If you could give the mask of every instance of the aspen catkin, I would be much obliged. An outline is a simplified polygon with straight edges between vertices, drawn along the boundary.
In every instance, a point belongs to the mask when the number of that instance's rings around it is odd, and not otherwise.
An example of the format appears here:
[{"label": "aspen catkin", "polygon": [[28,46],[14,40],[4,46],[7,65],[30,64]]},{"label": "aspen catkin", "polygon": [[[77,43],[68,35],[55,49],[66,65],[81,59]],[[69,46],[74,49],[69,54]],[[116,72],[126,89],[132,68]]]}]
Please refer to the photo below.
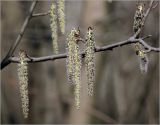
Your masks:
[{"label": "aspen catkin", "polygon": [[56,9],[56,5],[55,7],[54,3],[52,3],[50,9],[50,19],[51,25],[50,23],[51,30],[51,34],[52,40],[53,50],[55,54],[58,54],[58,47],[57,36],[58,38],[57,31],[57,22]]},{"label": "aspen catkin", "polygon": [[19,79],[20,93],[21,97],[22,109],[24,117],[25,118],[29,117],[28,116],[29,109],[29,105],[28,90],[28,75],[27,62],[25,62],[25,56],[26,56],[24,51],[20,51],[19,54],[20,59],[20,63],[18,65],[18,75]]},{"label": "aspen catkin", "polygon": [[86,70],[88,79],[87,83],[88,81],[88,89],[87,87],[88,91],[88,93],[91,97],[93,95],[93,91],[95,79],[95,56],[94,52],[95,53],[94,51],[95,47],[95,43],[93,33],[93,31],[91,27],[89,27],[88,30],[86,38],[86,43],[85,56],[85,60]]},{"label": "aspen catkin", "polygon": [[67,38],[67,56],[66,60],[67,70],[68,82],[72,84],[74,84],[75,80],[74,82],[74,54],[76,43],[76,36],[75,38],[76,29],[75,29],[71,30],[71,31]]},{"label": "aspen catkin", "polygon": [[61,32],[64,34],[65,32],[65,1],[63,0],[58,0],[58,18]]},{"label": "aspen catkin", "polygon": [[73,29],[68,36],[67,41],[68,42],[67,45],[67,72],[69,84],[70,83],[74,85],[75,105],[78,110],[80,107],[80,93],[81,85],[80,81],[81,73],[81,56],[79,50],[79,46],[77,42],[77,35],[79,35],[79,31],[75,29]]},{"label": "aspen catkin", "polygon": [[[139,43],[135,43],[134,47],[139,60],[141,73],[146,73],[148,69],[148,65],[149,61],[147,55],[144,51],[144,47]],[[133,30],[135,34],[138,30],[142,30],[141,29],[144,24],[144,12],[145,8],[144,3],[139,3],[137,7],[137,9],[135,13],[134,19]],[[140,35],[140,32],[137,36],[138,39]]]}]

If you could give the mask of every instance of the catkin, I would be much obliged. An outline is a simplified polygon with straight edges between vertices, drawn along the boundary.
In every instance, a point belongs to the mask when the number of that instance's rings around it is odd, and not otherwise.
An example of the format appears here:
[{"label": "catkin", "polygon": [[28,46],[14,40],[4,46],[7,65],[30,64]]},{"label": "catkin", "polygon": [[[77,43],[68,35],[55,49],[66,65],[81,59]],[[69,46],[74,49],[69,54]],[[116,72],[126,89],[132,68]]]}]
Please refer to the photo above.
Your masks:
[{"label": "catkin", "polygon": [[95,50],[94,52],[95,47],[95,43],[93,33],[93,31],[91,27],[89,27],[88,30],[86,38],[86,43],[85,47],[86,45],[85,54],[85,63],[86,67],[87,79],[88,77],[87,81],[88,85],[87,90],[88,88],[88,93],[91,97],[93,95],[93,91],[95,79]]},{"label": "catkin", "polygon": [[58,3],[58,18],[61,32],[64,34],[65,32],[65,1],[63,0],[59,0],[57,1]]},{"label": "catkin", "polygon": [[73,29],[68,36],[67,41],[67,60],[66,58],[67,70],[68,82],[74,85],[74,89],[75,101],[75,105],[78,110],[80,107],[80,93],[81,85],[80,81],[81,75],[81,56],[79,50],[79,46],[77,42],[77,36],[79,33],[79,31],[75,29]]},{"label": "catkin", "polygon": [[136,43],[135,46],[136,53],[138,56],[138,58],[140,66],[140,70],[142,74],[147,73],[148,69],[148,66],[149,62],[147,54],[144,52],[144,47],[141,47],[143,46],[139,43]]},{"label": "catkin", "polygon": [[18,76],[19,80],[20,92],[21,97],[22,109],[24,117],[24,118],[28,118],[29,106],[28,90],[28,72],[27,65],[28,65],[26,61],[25,63],[25,56],[26,56],[24,51],[20,51],[19,54],[20,59],[20,63],[18,65]]},{"label": "catkin", "polygon": [[52,40],[53,50],[55,54],[58,54],[58,45],[57,38],[58,40],[57,29],[57,22],[56,9],[56,5],[55,7],[54,3],[52,3],[50,9],[50,20],[51,24],[50,22],[51,34]]},{"label": "catkin", "polygon": [[75,80],[74,82],[74,53],[75,49],[74,51],[76,43],[76,37],[75,36],[76,30],[74,29],[72,30],[71,31],[67,38],[67,56],[66,60],[67,70],[68,83],[74,84]]},{"label": "catkin", "polygon": [[80,81],[81,73],[81,56],[79,54],[79,47],[77,43],[75,46],[75,50],[74,53],[75,51],[74,56],[74,73],[73,77],[74,75],[75,85],[75,100],[76,108],[79,109],[80,107],[80,91],[81,85]]},{"label": "catkin", "polygon": [[[133,30],[134,34],[135,33],[140,29],[143,27],[144,23],[144,15],[145,13],[144,12],[145,8],[144,3],[139,3],[136,10],[134,17]],[[139,33],[137,37],[139,37],[140,34]]]},{"label": "catkin", "polygon": [[[141,73],[146,73],[148,69],[148,65],[149,61],[147,55],[144,51],[145,50],[143,46],[139,43],[135,43],[134,46],[136,53],[137,54],[140,66]],[[144,24],[144,12],[145,8],[144,3],[139,3],[137,7],[137,9],[135,13],[133,27],[133,32],[135,33],[139,30],[141,30]],[[141,33],[139,33],[136,38],[139,38],[140,34]]]}]

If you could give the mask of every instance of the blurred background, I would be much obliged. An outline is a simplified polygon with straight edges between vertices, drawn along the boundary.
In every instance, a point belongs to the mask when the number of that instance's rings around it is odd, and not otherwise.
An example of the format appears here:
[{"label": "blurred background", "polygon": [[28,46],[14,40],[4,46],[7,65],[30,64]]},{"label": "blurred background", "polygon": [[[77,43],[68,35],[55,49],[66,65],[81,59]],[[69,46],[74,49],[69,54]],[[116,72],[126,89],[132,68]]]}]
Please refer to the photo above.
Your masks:
[{"label": "blurred background", "polygon": [[[144,75],[140,73],[138,58],[135,53],[132,45],[129,45],[117,48],[112,51],[107,51],[99,53],[96,53],[96,81],[94,91],[94,95],[91,99],[87,94],[87,86],[84,62],[82,68],[82,75],[81,106],[80,110],[76,110],[74,102],[73,86],[67,84],[66,71],[66,64],[65,59],[29,64],[29,93],[30,105],[29,118],[26,120],[23,119],[20,97],[17,70],[17,64],[13,63],[4,68],[1,72],[1,123],[10,124],[34,123],[41,124],[74,123],[115,124],[113,123],[154,124],[159,123],[159,54],[154,52],[148,53],[149,61],[149,66],[148,73]],[[125,40],[133,34],[132,29],[133,19],[136,7],[136,1],[127,1],[83,0],[66,0],[65,3],[66,27],[66,35],[58,34],[58,41],[60,53],[64,53],[66,50],[66,37],[71,29],[79,27],[81,31],[81,35],[84,37],[89,26],[94,27],[94,30],[96,45],[101,46]],[[2,60],[15,40],[26,17],[32,1],[1,1],[1,60]],[[34,18],[30,21],[25,33],[14,55],[17,56],[20,49],[26,50],[28,55],[35,57],[51,55],[53,54],[50,26],[50,17],[49,16],[38,17]],[[142,35],[145,36],[150,34],[153,36],[146,40],[148,44],[155,47],[159,47],[159,7],[154,8],[147,19]],[[34,13],[47,12],[50,8],[51,1],[39,1],[36,6]],[[148,3],[146,0],[146,8],[148,7]]]}]

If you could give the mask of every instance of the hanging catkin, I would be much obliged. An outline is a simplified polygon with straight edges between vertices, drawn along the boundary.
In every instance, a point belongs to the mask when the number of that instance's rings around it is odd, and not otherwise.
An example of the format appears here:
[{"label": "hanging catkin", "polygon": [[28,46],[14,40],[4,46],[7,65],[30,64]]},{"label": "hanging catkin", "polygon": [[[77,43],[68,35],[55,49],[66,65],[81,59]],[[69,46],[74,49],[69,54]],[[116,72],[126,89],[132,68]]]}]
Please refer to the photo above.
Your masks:
[{"label": "hanging catkin", "polygon": [[25,118],[29,117],[28,116],[29,109],[29,105],[28,90],[28,75],[27,62],[24,61],[26,60],[24,60],[26,56],[25,52],[24,51],[20,51],[19,53],[20,63],[18,65],[18,75],[19,81],[20,93],[21,97],[22,109],[24,117]]},{"label": "hanging catkin", "polygon": [[57,1],[58,3],[58,17],[60,28],[60,30],[64,35],[65,31],[65,1],[63,0],[59,0]]},{"label": "hanging catkin", "polygon": [[[138,61],[139,59],[141,73],[146,73],[148,69],[148,65],[149,61],[147,55],[144,51],[145,50],[143,46],[139,43],[135,43],[134,47],[137,55],[138,55]],[[144,24],[144,12],[145,8],[144,3],[139,3],[137,7],[137,9],[135,13],[134,19],[133,30],[135,34],[138,30],[141,30]],[[140,32],[137,36],[138,39],[140,35]]]},{"label": "hanging catkin", "polygon": [[93,91],[95,79],[95,42],[93,34],[93,30],[90,26],[88,29],[88,31],[86,37],[86,42],[85,47],[86,45],[85,54],[85,62],[86,68],[87,78],[88,88],[87,86],[88,92],[88,93],[91,97],[93,95]]},{"label": "hanging catkin", "polygon": [[58,40],[57,36],[58,38],[57,33],[57,22],[56,9],[56,5],[55,7],[54,3],[52,3],[50,9],[50,21],[51,35],[52,39],[53,51],[55,54],[58,54],[58,45],[57,38]]},{"label": "hanging catkin", "polygon": [[74,85],[74,89],[75,101],[76,108],[79,109],[80,107],[80,93],[81,85],[80,81],[81,73],[81,57],[79,49],[78,41],[79,31],[75,29],[73,29],[68,36],[67,41],[67,55],[66,64],[67,70],[68,82]]}]

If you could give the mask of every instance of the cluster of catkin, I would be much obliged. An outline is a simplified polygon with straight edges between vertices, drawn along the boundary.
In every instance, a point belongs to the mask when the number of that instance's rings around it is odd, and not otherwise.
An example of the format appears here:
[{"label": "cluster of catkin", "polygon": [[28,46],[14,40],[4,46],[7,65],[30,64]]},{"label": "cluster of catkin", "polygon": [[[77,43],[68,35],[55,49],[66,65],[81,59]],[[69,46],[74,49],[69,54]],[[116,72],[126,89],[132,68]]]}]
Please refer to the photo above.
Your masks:
[{"label": "cluster of catkin", "polygon": [[[81,56],[78,43],[79,42],[81,38],[80,37],[80,31],[75,29],[73,29],[68,36],[67,41],[67,57],[66,61],[67,71],[68,81],[69,83],[74,85],[75,104],[75,105],[78,110],[80,107],[80,100],[81,82],[80,80],[81,78],[81,58],[82,60]],[[89,27],[88,30],[86,37],[85,46],[85,61],[86,69],[88,80],[88,93],[91,97],[93,94],[93,89],[95,73],[95,58],[94,54],[95,42],[93,36],[93,31],[91,27]]]},{"label": "cluster of catkin", "polygon": [[55,54],[58,54],[58,44],[57,39],[58,41],[58,35],[57,30],[58,32],[57,24],[57,20],[58,20],[61,33],[64,34],[65,32],[65,13],[64,15],[65,8],[65,4],[64,0],[57,0],[57,7],[56,9],[56,4],[52,3],[50,9],[50,23],[51,21],[50,25],[51,29],[51,34],[52,40],[53,50]]},{"label": "cluster of catkin", "polygon": [[20,51],[19,53],[20,63],[18,65],[18,72],[19,84],[20,90],[21,100],[22,106],[22,110],[24,117],[25,118],[29,117],[28,116],[29,108],[29,104],[28,89],[28,73],[27,66],[27,62],[25,62],[25,59],[26,55],[24,51]]},{"label": "cluster of catkin", "polygon": [[[139,59],[141,73],[146,73],[148,69],[148,65],[149,61],[146,52],[145,54],[145,50],[143,46],[139,43],[135,43],[134,47],[136,52],[136,55],[138,55],[138,61]],[[141,2],[137,5],[137,9],[135,13],[134,19],[133,30],[135,34],[137,31],[141,30],[144,24],[144,12],[145,8],[144,3],[141,3]],[[140,32],[137,36],[138,39],[140,35]]]},{"label": "cluster of catkin", "polygon": [[[88,95],[91,96],[93,95],[94,86],[95,78],[95,42],[94,37],[93,30],[90,26],[86,34],[85,40],[81,39],[80,34],[80,30],[74,29],[72,29],[67,38],[67,54],[66,63],[68,82],[74,86],[75,105],[78,110],[80,107],[80,102],[81,82],[81,77],[82,57],[80,51],[79,45],[79,41],[83,41],[85,44],[85,66],[87,77],[87,85]],[[58,36],[57,29],[58,31],[57,24],[57,20],[59,23],[59,25],[61,33],[64,34],[65,32],[65,16],[64,11],[65,7],[64,0],[57,0],[57,7],[56,9],[56,4],[51,4],[50,11],[50,19],[51,23],[50,25],[52,34],[51,35],[53,43],[53,47],[54,53],[58,54],[58,41],[57,43]],[[28,85],[28,77],[27,62],[25,61],[26,55],[25,51],[20,51],[19,54],[20,62],[18,65],[18,74],[20,91],[22,107],[22,111],[24,116],[24,118],[28,118],[29,108]],[[135,43],[134,46],[135,51],[139,59],[140,65],[140,69],[142,73],[146,73],[148,68],[148,63],[149,61],[146,53],[145,52],[145,48],[139,43]],[[141,30],[144,24],[144,10],[145,8],[143,3],[139,3],[134,17],[133,29],[134,33],[137,33],[137,31]],[[138,39],[140,35],[140,32],[137,36]]]}]

